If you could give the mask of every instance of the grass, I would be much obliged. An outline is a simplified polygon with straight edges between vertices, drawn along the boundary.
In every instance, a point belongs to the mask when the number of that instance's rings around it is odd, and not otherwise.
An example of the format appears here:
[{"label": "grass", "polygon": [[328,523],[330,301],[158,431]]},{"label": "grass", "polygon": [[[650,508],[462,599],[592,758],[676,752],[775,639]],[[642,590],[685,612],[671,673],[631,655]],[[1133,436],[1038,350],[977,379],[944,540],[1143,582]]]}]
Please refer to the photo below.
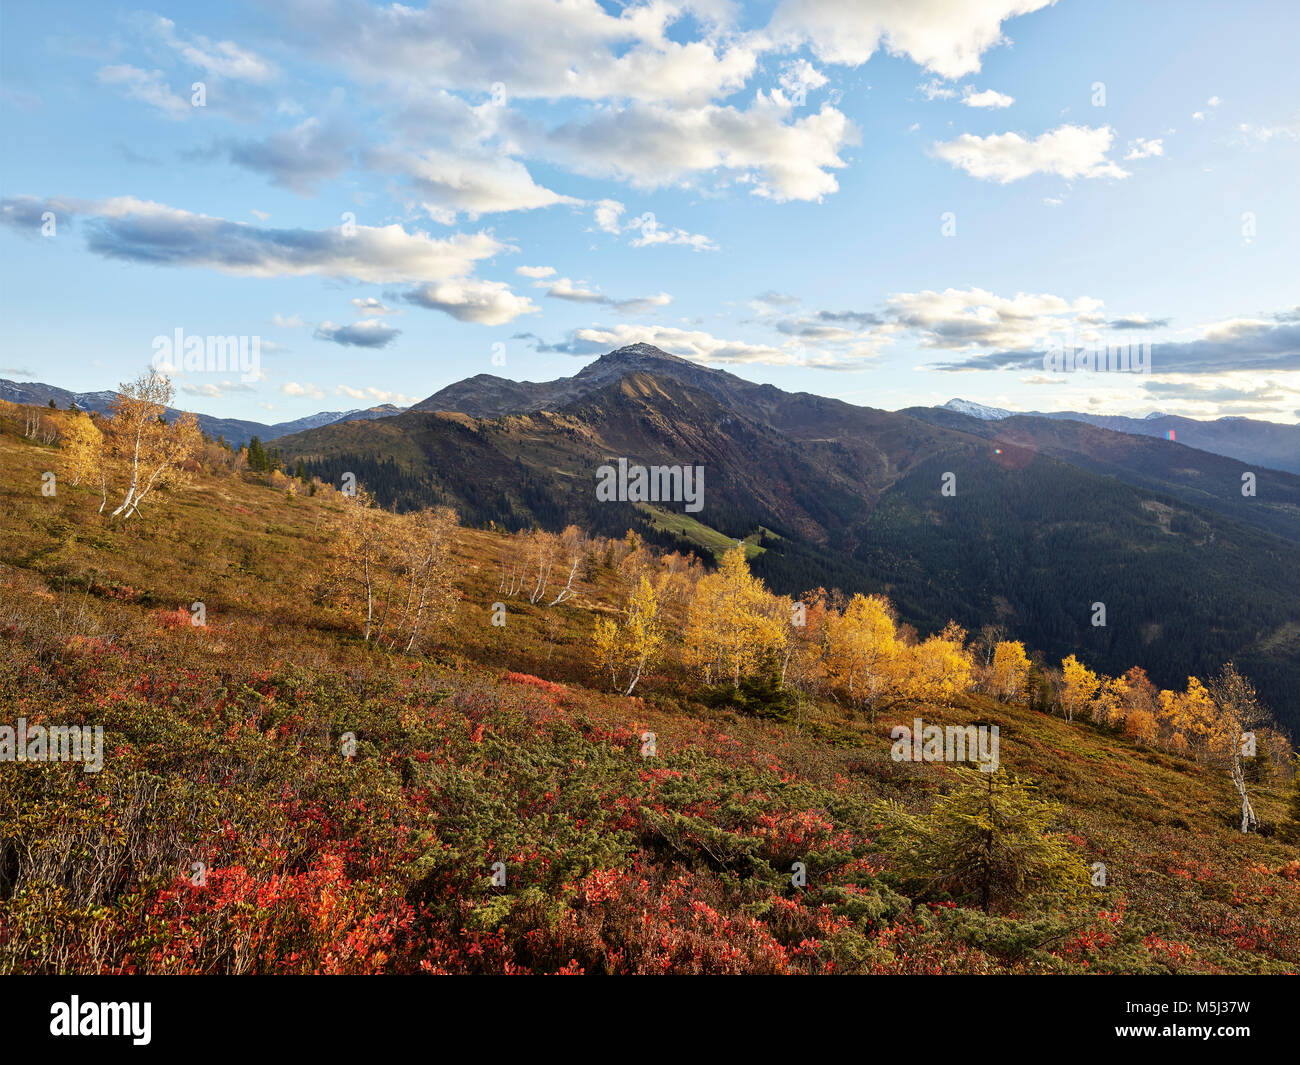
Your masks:
[{"label": "grass", "polygon": [[[736,543],[732,538],[698,521],[686,513],[669,511],[646,504],[637,504],[637,509],[644,514],[650,523],[656,530],[677,536],[710,552],[717,560]],[[742,540],[747,560],[751,560],[766,551],[758,542],[765,529],[761,529]]]},{"label": "grass", "polygon": [[[58,454],[0,432],[0,719],[101,724],[107,737],[104,771],[86,775],[76,765],[0,763],[0,971],[15,972],[1296,972],[1300,965],[1300,866],[1296,846],[1233,830],[1235,798],[1227,778],[1189,760],[1136,746],[1118,733],[973,695],[898,712],[897,720],[999,725],[1002,762],[1063,806],[1059,830],[1108,877],[1086,906],[1063,913],[1010,908],[996,916],[908,899],[874,841],[882,799],[922,812],[952,780],[944,766],[892,761],[889,718],[873,722],[816,698],[782,720],[704,705],[674,659],[649,673],[632,699],[606,691],[586,641],[595,613],[613,609],[622,588],[617,566],[594,561],[573,600],[553,608],[509,598],[505,627],[491,625],[503,536],[465,528],[456,543],[459,609],[430,656],[389,655],[361,642],[356,623],[320,593],[338,498],[288,494],[247,475],[201,474],[191,489],[166,495],[128,527],[100,519],[96,492],[61,485],[55,499],[40,496],[40,475]],[[1262,821],[1282,819],[1286,786],[1277,779],[1255,789]],[[792,862],[808,865],[808,889],[790,887]],[[207,626],[188,624],[193,602],[205,603]],[[641,756],[643,733],[656,733],[656,756]],[[495,862],[504,863],[506,885],[492,884]]]}]

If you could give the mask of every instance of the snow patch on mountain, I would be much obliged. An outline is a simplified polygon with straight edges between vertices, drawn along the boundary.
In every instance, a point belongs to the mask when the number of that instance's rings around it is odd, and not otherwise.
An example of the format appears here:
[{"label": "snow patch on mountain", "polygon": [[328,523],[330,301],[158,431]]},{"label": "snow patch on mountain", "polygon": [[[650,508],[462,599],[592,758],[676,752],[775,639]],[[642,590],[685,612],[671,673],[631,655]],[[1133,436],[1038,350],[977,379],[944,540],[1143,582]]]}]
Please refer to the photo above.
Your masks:
[{"label": "snow patch on mountain", "polygon": [[950,410],[984,420],[1001,420],[1012,416],[1014,412],[999,408],[991,407],[959,398],[953,398],[943,405],[942,409]]}]

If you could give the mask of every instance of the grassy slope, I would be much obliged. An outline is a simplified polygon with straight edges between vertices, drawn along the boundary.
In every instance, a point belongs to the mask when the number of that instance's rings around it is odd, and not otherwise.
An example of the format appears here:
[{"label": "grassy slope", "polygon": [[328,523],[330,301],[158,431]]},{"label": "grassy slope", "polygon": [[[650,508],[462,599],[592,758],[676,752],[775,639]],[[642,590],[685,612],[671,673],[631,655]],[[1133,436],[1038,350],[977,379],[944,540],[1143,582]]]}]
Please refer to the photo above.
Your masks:
[{"label": "grassy slope", "polygon": [[[0,764],[0,970],[299,971],[581,969],[589,971],[1295,971],[1300,963],[1300,882],[1282,871],[1297,849],[1232,831],[1233,796],[1227,781],[1186,760],[1142,749],[1107,731],[972,697],[951,708],[919,707],[927,723],[982,721],[1001,726],[1003,763],[1064,804],[1066,829],[1089,861],[1104,861],[1111,880],[1085,921],[1020,955],[999,947],[997,925],[963,924],[958,911],[907,906],[870,847],[874,801],[885,796],[923,809],[948,779],[946,769],[889,760],[889,725],[849,719],[833,706],[810,706],[803,721],[766,720],[699,706],[669,667],[646,678],[641,699],[603,693],[583,642],[592,614],[615,600],[616,575],[602,571],[573,602],[548,611],[512,599],[505,628],[489,625],[499,538],[469,529],[460,538],[462,609],[433,658],[390,657],[362,647],[346,619],[313,600],[334,501],[282,493],[248,480],[204,478],[190,491],[161,498],[144,520],[123,531],[100,522],[94,492],[63,487],[55,500],[39,496],[39,478],[56,454],[8,434],[0,443],[0,720],[103,723],[111,755],[95,777],[61,766]],[[1282,793],[1266,788],[1256,802],[1265,822],[1282,817]],[[794,860],[809,864],[810,889],[800,896],[787,885]],[[176,876],[198,859],[211,871],[201,892]],[[203,600],[210,624],[196,630],[176,610]],[[490,865],[500,859],[510,872],[506,889],[490,886]],[[641,759],[638,736],[657,733],[658,757]],[[360,742],[352,763],[336,754],[343,732]]]}]

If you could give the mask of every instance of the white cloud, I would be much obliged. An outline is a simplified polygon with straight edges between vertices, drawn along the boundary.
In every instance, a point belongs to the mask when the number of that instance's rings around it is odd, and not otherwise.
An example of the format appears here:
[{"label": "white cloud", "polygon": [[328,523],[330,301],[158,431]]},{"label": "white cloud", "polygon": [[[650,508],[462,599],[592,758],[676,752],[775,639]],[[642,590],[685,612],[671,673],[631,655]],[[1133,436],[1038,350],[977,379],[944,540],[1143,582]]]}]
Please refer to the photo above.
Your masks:
[{"label": "white cloud", "polygon": [[778,83],[787,99],[801,103],[806,99],[807,92],[822,87],[827,84],[828,79],[807,60],[801,58],[783,64],[778,79]]},{"label": "white cloud", "polygon": [[506,283],[472,280],[451,280],[421,285],[404,294],[404,298],[415,305],[444,312],[459,320],[487,325],[503,325],[524,314],[538,313],[540,309],[525,296],[516,295]]},{"label": "white cloud", "polygon": [[147,71],[133,66],[123,64],[102,67],[97,74],[98,81],[102,84],[120,88],[128,97],[147,104],[171,120],[181,120],[189,117],[193,111],[189,99],[173,92],[167,83],[165,73],[160,70]]},{"label": "white cloud", "polygon": [[1262,145],[1278,139],[1291,140],[1300,139],[1300,114],[1287,122],[1271,126],[1260,126],[1242,123],[1239,128],[1243,136],[1243,140],[1248,144]]},{"label": "white cloud", "polygon": [[516,274],[536,280],[543,279],[554,276],[556,272],[555,268],[548,266],[520,266],[516,268]]},{"label": "white cloud", "polygon": [[1124,178],[1129,174],[1107,157],[1115,135],[1109,126],[1095,128],[1065,125],[1029,140],[1017,133],[992,134],[986,138],[966,133],[949,142],[936,142],[932,149],[938,157],[980,179],[1007,183],[1040,173],[1057,175],[1068,179],[1109,177]]},{"label": "white cloud", "polygon": [[338,385],[335,390],[336,395],[344,395],[356,400],[370,403],[371,405],[384,404],[391,404],[399,406],[408,406],[417,401],[415,398],[397,392],[387,391],[371,386],[356,388],[345,385]]},{"label": "white cloud", "polygon": [[326,395],[321,389],[312,384],[303,384],[291,381],[281,385],[281,391],[292,397],[298,398],[307,397],[315,399],[323,399]]},{"label": "white cloud", "polygon": [[[685,14],[685,5],[664,2],[640,5],[612,14],[594,0],[492,0],[444,0],[423,10],[402,4],[374,7],[359,0],[318,0],[294,30],[314,42],[320,55],[351,69],[360,79],[408,89],[473,89],[491,93],[493,84],[501,84],[510,98],[629,99],[699,103],[739,90],[756,69],[758,40],[733,35],[727,39],[705,32],[700,40],[680,42],[669,36],[670,27]],[[707,11],[703,4],[694,4],[697,13]]]},{"label": "white cloud", "polygon": [[880,48],[895,56],[904,55],[944,78],[954,79],[979,71],[982,52],[1004,42],[1002,23],[1009,18],[1042,9],[1054,0],[784,0],[772,19],[772,32],[787,39],[807,41],[818,58],[827,63],[855,66],[863,64]]},{"label": "white cloud", "polygon": [[[660,245],[685,245],[696,251],[708,250],[713,251],[719,250],[718,246],[711,238],[701,234],[693,234],[679,228],[664,228],[654,224],[640,226],[640,235],[629,242],[630,246],[638,248]],[[629,230],[637,227],[633,224],[628,227]]]},{"label": "white cloud", "polygon": [[372,166],[403,172],[426,213],[437,222],[451,225],[462,215],[473,221],[484,214],[535,209],[563,204],[576,205],[582,202],[536,184],[522,162],[504,155],[471,154],[430,149],[418,155],[382,150],[370,154],[368,160]]},{"label": "white cloud", "polygon": [[977,91],[967,86],[962,95],[962,102],[966,107],[1000,109],[1011,106],[1014,102],[1014,97],[989,89]]},{"label": "white cloud", "polygon": [[589,287],[584,282],[575,282],[567,278],[558,278],[553,283],[537,282],[541,286],[547,286],[545,294],[549,297],[573,302],[598,304],[610,307],[623,313],[637,313],[668,305],[673,298],[667,293],[662,292],[652,296],[615,299]]},{"label": "white cloud", "polygon": [[625,210],[625,205],[613,199],[603,199],[596,204],[594,212],[594,218],[598,227],[605,232],[616,234],[621,231],[619,219]]},{"label": "white cloud", "polygon": [[278,75],[274,65],[259,55],[231,41],[212,42],[205,37],[197,36],[185,41],[175,32],[175,22],[159,15],[152,26],[161,39],[187,61],[211,74],[258,83],[272,80]]},{"label": "white cloud", "polygon": [[1008,107],[1014,103],[1014,97],[989,89],[980,91],[969,85],[960,87],[946,85],[937,79],[932,79],[916,87],[929,101],[960,99],[965,106],[977,108],[988,108],[999,109]]},{"label": "white cloud", "polygon": [[847,145],[857,142],[858,133],[843,113],[830,106],[790,122],[791,106],[778,92],[769,97],[760,91],[749,109],[715,106],[673,109],[639,103],[625,108],[602,106],[589,118],[568,122],[534,138],[534,149],[584,174],[617,178],[642,188],[690,184],[695,177],[720,170],[754,183],[754,193],[776,200],[817,200],[839,188],[832,171],[846,165],[839,153]]},{"label": "white cloud", "polygon": [[932,79],[919,85],[918,90],[930,101],[938,99],[954,99],[960,94],[956,86],[947,86],[937,79]]},{"label": "white cloud", "polygon": [[183,384],[179,385],[180,391],[187,394],[209,398],[224,398],[225,392],[217,385],[212,383],[194,384]]},{"label": "white cloud", "polygon": [[353,298],[351,301],[358,314],[366,316],[385,316],[398,313],[395,309],[390,308],[374,297],[367,297],[363,298]]},{"label": "white cloud", "polygon": [[610,327],[594,327],[575,330],[574,339],[586,350],[606,350],[638,343],[652,344],[672,354],[698,362],[795,364],[800,360],[788,352],[766,345],[720,339],[706,332],[641,324],[621,324]]},{"label": "white cloud", "polygon": [[1164,152],[1162,139],[1149,140],[1139,137],[1129,142],[1127,155],[1123,156],[1125,160],[1137,160],[1152,157],[1163,156]]},{"label": "white cloud", "polygon": [[958,350],[971,347],[1020,349],[1040,344],[1050,335],[1070,331],[1085,339],[1094,335],[1091,331],[1104,322],[1102,301],[1089,297],[1080,297],[1072,302],[1051,294],[1018,293],[1013,297],[1003,297],[979,288],[963,290],[949,288],[942,292],[926,291],[890,295],[887,301],[887,316],[896,327],[917,332],[923,346]]}]

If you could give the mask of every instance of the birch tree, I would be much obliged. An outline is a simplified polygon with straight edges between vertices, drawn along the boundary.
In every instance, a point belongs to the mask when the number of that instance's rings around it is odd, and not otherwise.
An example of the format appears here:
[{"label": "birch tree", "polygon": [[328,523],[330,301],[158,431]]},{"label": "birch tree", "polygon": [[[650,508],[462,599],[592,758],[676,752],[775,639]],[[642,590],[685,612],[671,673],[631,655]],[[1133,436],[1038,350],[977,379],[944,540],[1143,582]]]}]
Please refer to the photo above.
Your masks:
[{"label": "birch tree", "polygon": [[194,457],[202,438],[193,414],[182,414],[169,424],[164,417],[175,391],[169,378],[152,368],[133,382],[123,384],[113,402],[107,435],[111,460],[122,469],[126,485],[121,503],[111,515],[131,518],[156,488],[179,485],[184,479],[183,465]]},{"label": "birch tree", "polygon": [[1271,722],[1270,715],[1260,703],[1251,682],[1239,673],[1232,662],[1227,662],[1207,687],[1218,714],[1210,741],[1211,757],[1226,768],[1241,800],[1241,831],[1245,833],[1256,829],[1258,822],[1247,790],[1243,759],[1255,756],[1255,731]]}]

